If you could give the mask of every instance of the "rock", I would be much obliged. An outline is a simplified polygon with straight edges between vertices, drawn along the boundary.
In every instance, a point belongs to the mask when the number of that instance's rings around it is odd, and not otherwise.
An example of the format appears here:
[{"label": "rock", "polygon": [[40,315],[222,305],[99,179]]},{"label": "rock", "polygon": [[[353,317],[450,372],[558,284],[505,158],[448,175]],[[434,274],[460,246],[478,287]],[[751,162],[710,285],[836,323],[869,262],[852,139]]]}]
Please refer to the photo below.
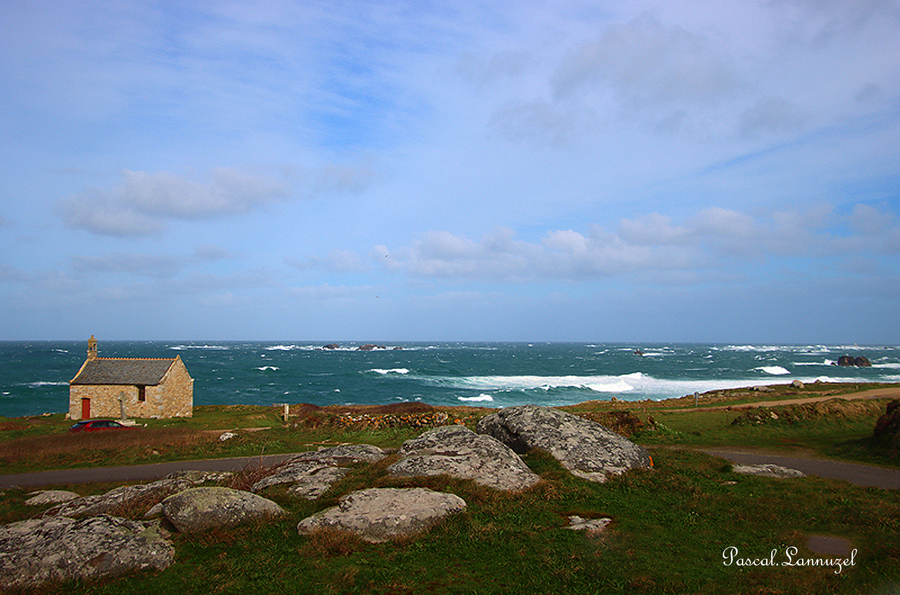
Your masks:
[{"label": "rock", "polygon": [[94,495],[69,501],[44,511],[44,516],[65,516],[74,518],[114,513],[122,507],[153,505],[170,495],[192,487],[194,483],[190,480],[185,478],[161,479],[148,484],[119,487],[100,495]]},{"label": "rock", "polygon": [[328,350],[332,350],[339,349],[341,345],[334,343],[330,344],[328,344],[323,347],[323,349]]},{"label": "rock", "polygon": [[175,479],[188,481],[194,486],[200,485],[207,482],[220,482],[225,481],[233,477],[235,473],[228,471],[213,471],[191,470],[184,470],[171,473],[165,479],[173,480]]},{"label": "rock", "polygon": [[288,489],[288,493],[293,496],[300,497],[310,500],[314,500],[318,498],[328,490],[336,482],[343,478],[351,470],[347,468],[337,467],[325,467],[317,471],[299,479]]},{"label": "rock", "polygon": [[540,482],[540,477],[531,471],[516,453],[492,436],[476,434],[463,425],[439,427],[428,431],[416,438],[405,442],[399,452],[401,459],[387,468],[393,476],[405,477],[447,475],[463,479],[471,479],[479,484],[505,491],[521,491]]},{"label": "rock", "polygon": [[161,569],[168,567],[174,559],[174,547],[159,533],[157,525],[102,515],[78,520],[60,516],[26,520],[0,527],[0,590],[16,587],[32,587],[46,583],[120,575],[131,571],[150,568]]},{"label": "rock", "polygon": [[361,346],[356,350],[362,351],[381,350],[385,350],[387,346],[381,345],[370,344],[366,344]]},{"label": "rock", "polygon": [[792,478],[805,477],[804,473],[798,470],[771,464],[765,464],[761,465],[735,465],[731,468],[735,473],[777,478]]},{"label": "rock", "polygon": [[252,520],[285,515],[285,511],[275,502],[249,492],[221,487],[199,487],[188,489],[162,500],[163,515],[182,533],[195,533],[218,528],[231,528]]},{"label": "rock", "polygon": [[[273,486],[290,483],[299,489],[292,491],[295,495],[306,494],[309,499],[314,499],[323,493],[336,481],[343,477],[350,469],[342,468],[315,461],[296,461],[294,462],[287,462],[278,467],[276,471],[253,484],[250,491],[256,493]],[[307,495],[316,494],[311,497]]]},{"label": "rock", "polygon": [[40,490],[28,493],[32,497],[25,501],[25,504],[33,506],[38,505],[53,504],[57,504],[77,499],[82,497],[78,494],[70,491],[58,490]]},{"label": "rock", "polygon": [[304,519],[298,525],[298,533],[303,535],[327,528],[351,532],[366,541],[376,543],[419,533],[429,529],[447,517],[462,512],[466,507],[465,501],[455,495],[433,491],[423,488],[371,488],[354,492],[342,498],[338,506],[329,508]]},{"label": "rock", "polygon": [[236,437],[238,435],[235,433],[230,431],[226,431],[221,434],[218,438],[219,441],[222,442],[229,440]]},{"label": "rock", "polygon": [[528,405],[507,408],[481,419],[477,426],[478,433],[491,435],[521,454],[531,449],[540,449],[548,452],[574,475],[596,482],[604,482],[609,474],[619,474],[636,467],[651,467],[652,462],[646,450],[598,423],[554,409]]},{"label": "rock", "polygon": [[252,492],[257,493],[271,486],[288,483],[294,484],[287,490],[290,494],[312,500],[317,498],[326,491],[337,481],[350,471],[342,466],[363,462],[375,462],[387,456],[383,450],[376,446],[365,444],[349,444],[298,454],[273,469],[272,473],[258,481],[250,488]]},{"label": "rock", "polygon": [[572,530],[581,531],[585,531],[590,534],[595,534],[604,532],[607,526],[612,520],[611,518],[585,519],[576,515],[573,515],[568,518],[570,524],[565,528]]},{"label": "rock", "polygon": [[345,444],[337,446],[301,453],[291,458],[287,461],[316,461],[335,466],[350,465],[361,462],[376,462],[387,456],[386,452],[377,446],[366,444]]},{"label": "rock", "polygon": [[871,362],[864,356],[859,356],[855,358],[848,355],[844,355],[839,357],[837,365],[844,366],[871,367]]},{"label": "rock", "polygon": [[804,388],[804,384],[801,380],[797,379],[796,379],[792,381],[791,385],[793,388],[802,389]]}]

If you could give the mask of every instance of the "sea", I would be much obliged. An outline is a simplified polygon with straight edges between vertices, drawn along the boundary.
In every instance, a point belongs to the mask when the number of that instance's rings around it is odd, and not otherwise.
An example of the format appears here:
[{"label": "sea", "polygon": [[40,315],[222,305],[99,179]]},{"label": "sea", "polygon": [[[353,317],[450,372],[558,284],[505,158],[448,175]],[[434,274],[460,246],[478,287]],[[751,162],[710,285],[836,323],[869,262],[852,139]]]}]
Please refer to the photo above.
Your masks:
[{"label": "sea", "polygon": [[[568,405],[590,400],[660,400],[720,389],[817,380],[832,382],[900,382],[900,346],[704,344],[654,343],[496,343],[440,342],[388,343],[371,350],[360,350],[362,343],[342,343],[326,350],[326,342],[306,341],[251,342],[185,341],[99,341],[99,357],[181,357],[194,380],[194,405],[268,405],[309,403],[317,405],[378,404],[417,402],[445,406],[468,405],[497,408],[531,403],[548,406]],[[0,417],[18,417],[68,411],[68,385],[86,358],[87,340],[0,342]],[[840,367],[835,364],[841,355],[864,356],[872,363],[872,367]]]}]

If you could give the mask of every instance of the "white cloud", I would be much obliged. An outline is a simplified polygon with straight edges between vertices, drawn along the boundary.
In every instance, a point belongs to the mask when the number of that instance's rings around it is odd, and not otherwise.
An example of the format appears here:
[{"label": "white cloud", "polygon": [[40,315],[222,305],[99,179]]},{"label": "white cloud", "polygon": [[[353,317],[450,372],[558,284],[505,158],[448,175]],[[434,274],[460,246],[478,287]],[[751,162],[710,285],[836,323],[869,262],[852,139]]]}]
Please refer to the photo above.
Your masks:
[{"label": "white cloud", "polygon": [[677,26],[660,23],[656,18],[646,15],[627,23],[608,26],[597,40],[581,44],[564,58],[551,80],[557,98],[588,89],[607,89],[625,98],[629,103],[642,104],[647,102],[664,103],[686,100],[691,102],[714,103],[734,93],[741,84],[729,59],[705,37]]},{"label": "white cloud", "polygon": [[59,212],[67,226],[99,234],[117,236],[155,235],[164,229],[166,222],[173,220],[206,220],[245,214],[271,203],[288,199],[297,192],[308,198],[326,197],[349,193],[358,194],[368,187],[376,173],[367,165],[327,164],[317,168],[282,168],[287,178],[277,179],[267,175],[230,168],[218,168],[211,171],[205,181],[195,181],[186,176],[165,172],[123,171],[121,185],[110,191],[92,189],[59,202]]},{"label": "white cloud", "polygon": [[[586,234],[569,229],[548,231],[537,244],[517,239],[513,231],[503,227],[477,241],[445,231],[428,233],[410,247],[391,251],[384,265],[393,271],[404,271],[414,276],[442,279],[466,279],[501,283],[516,282],[578,281],[654,273],[669,282],[681,278],[685,284],[696,283],[698,272],[718,270],[729,276],[745,262],[763,262],[785,256],[816,258],[840,256],[850,241],[858,245],[859,236],[839,237],[831,228],[844,222],[833,215],[826,204],[801,211],[783,210],[761,217],[718,207],[701,210],[681,224],[673,224],[670,218],[654,213],[634,219],[623,219],[617,231],[612,233],[595,226]],[[892,223],[875,227],[871,221],[877,216],[890,222],[892,217],[860,206],[848,220],[857,227],[864,226],[868,245],[878,250],[897,245],[900,227]],[[693,269],[695,274],[682,274]]]}]

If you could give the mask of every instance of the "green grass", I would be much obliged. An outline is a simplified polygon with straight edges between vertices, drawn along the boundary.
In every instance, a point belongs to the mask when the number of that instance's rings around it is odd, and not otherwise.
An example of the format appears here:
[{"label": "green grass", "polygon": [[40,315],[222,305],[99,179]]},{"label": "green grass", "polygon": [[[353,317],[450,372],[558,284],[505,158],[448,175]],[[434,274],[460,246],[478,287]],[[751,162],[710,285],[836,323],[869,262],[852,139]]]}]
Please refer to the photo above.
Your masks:
[{"label": "green grass", "polygon": [[[359,469],[320,503],[296,502],[270,494],[292,512],[290,519],[191,536],[176,536],[177,562],[167,570],[97,583],[72,583],[43,592],[131,594],[152,593],[511,593],[871,593],[900,579],[900,494],[815,478],[786,481],[736,475],[723,468],[722,461],[701,453],[654,449],[655,469],[635,472],[597,485],[573,478],[545,453],[532,452],[524,459],[545,481],[522,495],[508,495],[463,481],[441,478],[399,481],[384,476],[384,465]],[[420,485],[458,494],[468,502],[467,511],[420,537],[382,544],[368,544],[334,531],[300,537],[295,530],[297,520],[335,502],[338,495],[363,483],[384,486]],[[765,558],[776,548],[782,561],[785,547],[796,546],[804,557],[815,556],[804,547],[809,534],[824,534],[848,538],[858,550],[856,564],[835,575],[833,568],[811,567],[740,568],[723,566],[723,549],[735,545],[745,557]],[[595,537],[565,529],[568,514],[592,517],[608,516],[614,520],[607,534]]]},{"label": "green grass", "polygon": [[750,410],[658,411],[644,417],[645,421],[652,417],[657,426],[648,422],[631,439],[643,445],[663,445],[691,447],[744,448],[788,452],[799,451],[806,455],[845,459],[890,466],[900,466],[900,460],[895,456],[882,453],[870,443],[876,421],[883,414],[889,399],[877,399],[862,401],[846,401],[837,396],[836,400],[814,405],[790,405]]},{"label": "green grass", "polygon": [[[290,511],[288,519],[190,536],[175,534],[176,562],[169,569],[96,582],[46,586],[35,593],[113,594],[204,593],[480,593],[810,593],[890,593],[900,591],[900,492],[857,487],[841,481],[812,477],[782,480],[734,474],[725,461],[690,449],[694,447],[727,447],[795,451],[897,465],[896,459],[883,460],[867,440],[885,401],[871,401],[859,406],[839,402],[810,408],[798,405],[772,408],[778,419],[767,416],[760,422],[738,410],[681,411],[623,403],[592,403],[573,408],[585,416],[604,416],[610,411],[631,411],[617,419],[628,427],[635,416],[643,425],[632,438],[650,449],[656,466],[596,484],[575,478],[544,452],[531,452],[523,459],[544,480],[532,490],[511,495],[450,478],[393,479],[385,471],[393,457],[373,465],[358,465],[317,502],[291,499],[284,488],[273,488],[265,494]],[[424,534],[395,542],[369,544],[337,531],[298,536],[296,523],[354,490],[370,487],[425,487],[455,493],[467,501],[468,510]],[[286,427],[260,410],[202,411],[192,420],[151,424],[145,435],[185,435],[229,427],[259,427],[271,421],[271,430],[245,432],[224,444],[215,439],[193,445],[161,440],[159,457],[188,457],[197,452],[218,456],[253,455],[312,448],[321,443],[362,442],[394,447],[423,430],[409,427],[342,428],[322,423]],[[743,567],[723,565],[723,550],[735,546],[744,558],[764,559],[775,549],[777,562],[785,561],[785,548],[795,546],[803,558],[823,558],[805,548],[810,534],[845,538],[857,549],[856,564],[837,573],[830,567]],[[24,505],[25,492],[10,489],[0,500],[0,523],[40,514]],[[614,519],[605,535],[592,536],[565,529],[568,515],[607,517]],[[51,421],[23,429],[11,440],[0,437],[0,446],[39,436],[50,442],[72,438]],[[89,449],[75,449],[66,464],[81,464]],[[77,486],[81,494],[101,492],[113,486]],[[142,458],[141,454],[109,455]]]}]

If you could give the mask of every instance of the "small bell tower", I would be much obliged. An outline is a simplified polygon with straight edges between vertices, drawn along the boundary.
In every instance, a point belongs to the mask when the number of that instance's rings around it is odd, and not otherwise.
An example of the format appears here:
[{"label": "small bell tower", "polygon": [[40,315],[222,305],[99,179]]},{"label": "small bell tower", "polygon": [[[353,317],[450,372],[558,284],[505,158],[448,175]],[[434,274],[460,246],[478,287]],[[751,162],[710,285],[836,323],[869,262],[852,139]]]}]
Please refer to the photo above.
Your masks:
[{"label": "small bell tower", "polygon": [[87,359],[89,360],[93,360],[98,358],[98,353],[97,342],[94,336],[92,335],[88,342]]}]

